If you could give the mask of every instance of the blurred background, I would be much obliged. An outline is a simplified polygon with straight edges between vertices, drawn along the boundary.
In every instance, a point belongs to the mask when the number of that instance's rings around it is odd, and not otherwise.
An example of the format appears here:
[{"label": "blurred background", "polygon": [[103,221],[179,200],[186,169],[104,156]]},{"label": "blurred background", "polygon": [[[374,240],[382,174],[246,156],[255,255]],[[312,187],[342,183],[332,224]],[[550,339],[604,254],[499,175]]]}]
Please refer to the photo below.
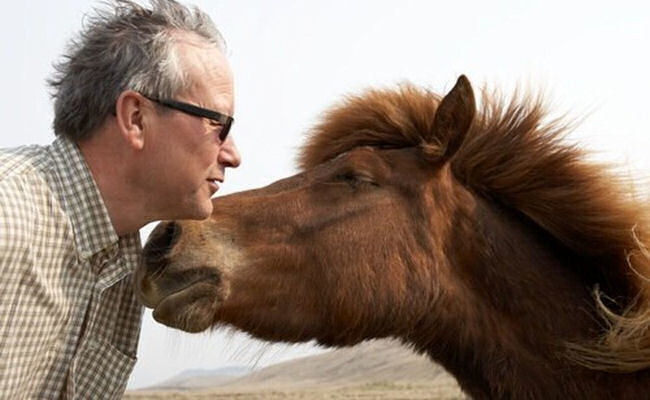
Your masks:
[{"label": "blurred background", "polygon": [[[555,117],[563,115],[583,121],[570,138],[595,152],[596,158],[617,163],[640,179],[642,191],[650,168],[650,117],[648,95],[650,91],[650,3],[641,1],[488,1],[354,1],[242,0],[238,1],[196,0],[184,3],[196,5],[211,15],[227,41],[236,83],[236,108],[233,134],[244,159],[241,167],[229,173],[219,195],[267,184],[295,172],[294,161],[303,136],[325,108],[346,94],[371,86],[389,86],[406,80],[443,93],[451,88],[459,74],[467,75],[477,90],[484,86],[510,94],[517,88],[535,93],[543,92]],[[31,1],[5,3],[0,18],[1,87],[0,106],[0,148],[32,143],[47,144],[52,141],[52,107],[45,81],[69,39],[80,29],[85,15],[103,3],[85,0]],[[146,387],[189,369],[212,369],[227,366],[264,366],[288,359],[324,351],[313,345],[270,345],[224,329],[193,336],[158,325],[147,310],[141,334],[138,361],[128,387]],[[151,230],[151,225],[141,231],[144,239]]]}]

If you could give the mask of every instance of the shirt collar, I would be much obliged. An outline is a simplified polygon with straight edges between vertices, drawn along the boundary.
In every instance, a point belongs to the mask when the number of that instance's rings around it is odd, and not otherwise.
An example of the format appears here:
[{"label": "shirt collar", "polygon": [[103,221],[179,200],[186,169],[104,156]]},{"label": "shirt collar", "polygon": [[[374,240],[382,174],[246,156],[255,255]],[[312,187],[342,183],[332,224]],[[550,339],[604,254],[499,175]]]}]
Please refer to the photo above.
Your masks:
[{"label": "shirt collar", "polygon": [[51,144],[51,154],[56,175],[55,184],[60,194],[61,203],[70,220],[74,234],[74,238],[80,258],[85,259],[102,250],[118,242],[119,238],[113,227],[107,210],[98,188],[78,146],[68,138],[59,137]]}]

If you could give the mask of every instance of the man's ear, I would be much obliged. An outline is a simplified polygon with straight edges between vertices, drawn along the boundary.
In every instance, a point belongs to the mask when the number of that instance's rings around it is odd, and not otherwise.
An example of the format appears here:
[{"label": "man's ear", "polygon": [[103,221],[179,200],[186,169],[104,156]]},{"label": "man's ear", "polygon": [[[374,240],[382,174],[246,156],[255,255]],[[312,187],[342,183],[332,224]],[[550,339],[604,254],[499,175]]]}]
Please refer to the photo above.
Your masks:
[{"label": "man's ear", "polygon": [[145,126],[144,121],[144,114],[147,110],[144,109],[147,101],[146,98],[136,91],[128,90],[121,93],[116,101],[115,112],[118,126],[122,137],[130,147],[136,150],[140,150],[144,148],[145,140],[144,130]]},{"label": "man's ear", "polygon": [[472,88],[468,79],[463,75],[461,75],[452,89],[441,101],[436,111],[430,141],[440,145],[440,158],[445,161],[450,159],[460,147],[464,140],[473,120],[476,110],[475,100]]}]

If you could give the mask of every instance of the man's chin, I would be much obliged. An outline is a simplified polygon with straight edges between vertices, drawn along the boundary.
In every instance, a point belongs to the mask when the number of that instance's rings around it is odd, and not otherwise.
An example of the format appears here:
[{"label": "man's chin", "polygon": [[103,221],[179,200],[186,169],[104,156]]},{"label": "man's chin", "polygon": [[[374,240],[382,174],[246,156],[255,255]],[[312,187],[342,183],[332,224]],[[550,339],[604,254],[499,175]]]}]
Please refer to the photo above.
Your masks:
[{"label": "man's chin", "polygon": [[206,219],[211,215],[213,210],[213,206],[211,201],[209,198],[207,201],[200,204],[196,211],[196,215],[192,218],[190,219],[201,220]]},{"label": "man's chin", "polygon": [[190,206],[178,211],[173,218],[168,218],[166,219],[183,220],[203,220],[208,218],[212,214],[213,208],[212,202],[208,199],[200,202],[196,202]]}]

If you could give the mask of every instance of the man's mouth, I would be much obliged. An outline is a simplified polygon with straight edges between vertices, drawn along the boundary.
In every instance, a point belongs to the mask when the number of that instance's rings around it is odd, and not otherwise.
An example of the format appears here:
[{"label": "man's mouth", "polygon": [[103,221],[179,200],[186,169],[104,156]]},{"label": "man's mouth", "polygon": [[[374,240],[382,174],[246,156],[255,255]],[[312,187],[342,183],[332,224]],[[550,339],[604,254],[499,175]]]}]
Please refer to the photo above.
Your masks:
[{"label": "man's mouth", "polygon": [[219,187],[220,180],[219,180],[215,178],[208,178],[207,181],[208,182],[210,187],[211,193],[212,194],[216,193],[218,191]]}]

